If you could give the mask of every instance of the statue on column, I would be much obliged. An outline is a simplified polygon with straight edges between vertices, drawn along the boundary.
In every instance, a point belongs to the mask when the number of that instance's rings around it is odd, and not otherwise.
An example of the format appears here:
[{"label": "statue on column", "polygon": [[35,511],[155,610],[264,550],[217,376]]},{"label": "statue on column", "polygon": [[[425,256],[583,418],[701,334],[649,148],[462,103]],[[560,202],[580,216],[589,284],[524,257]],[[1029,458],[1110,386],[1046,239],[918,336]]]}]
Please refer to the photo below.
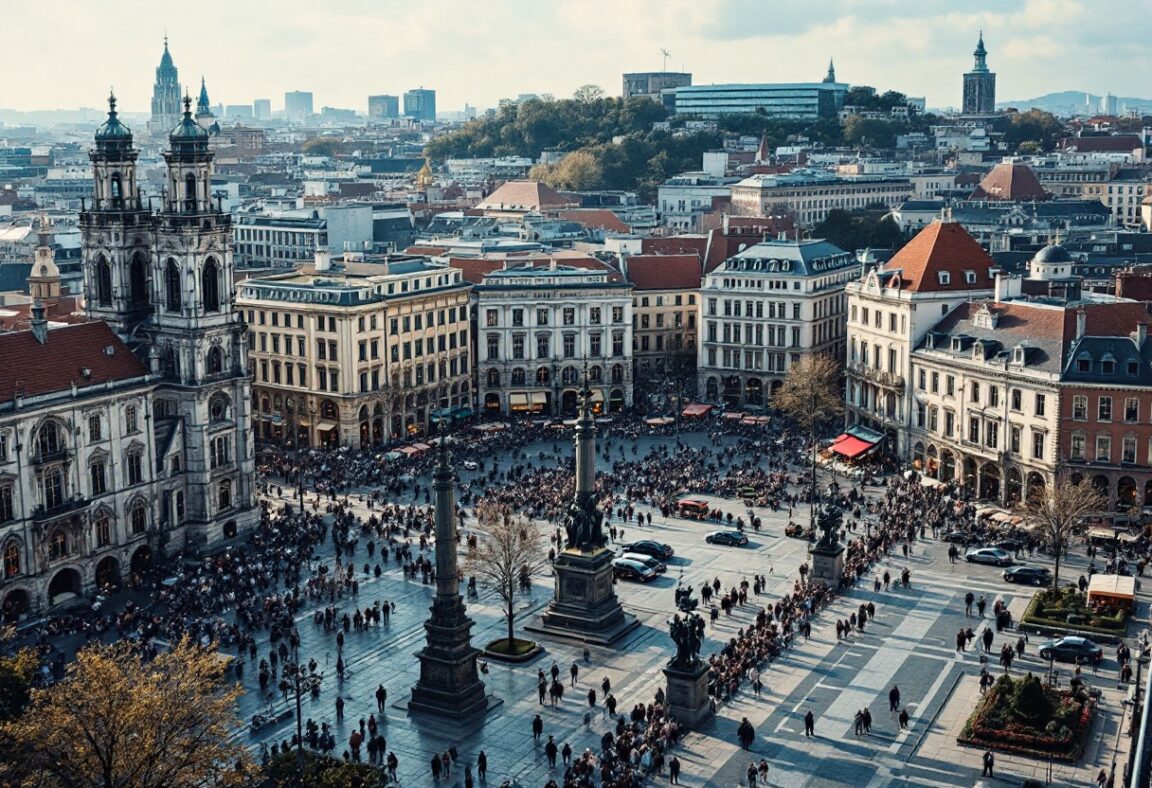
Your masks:
[{"label": "statue on column", "polygon": [[817,514],[817,526],[821,534],[817,547],[833,549],[839,547],[838,535],[842,521],[842,511],[838,505],[830,501],[824,503]]},{"label": "statue on column", "polygon": [[675,656],[668,661],[669,668],[694,669],[700,662],[699,654],[704,638],[704,619],[699,615],[689,611],[683,618],[676,614],[669,622],[669,633],[677,648]]}]

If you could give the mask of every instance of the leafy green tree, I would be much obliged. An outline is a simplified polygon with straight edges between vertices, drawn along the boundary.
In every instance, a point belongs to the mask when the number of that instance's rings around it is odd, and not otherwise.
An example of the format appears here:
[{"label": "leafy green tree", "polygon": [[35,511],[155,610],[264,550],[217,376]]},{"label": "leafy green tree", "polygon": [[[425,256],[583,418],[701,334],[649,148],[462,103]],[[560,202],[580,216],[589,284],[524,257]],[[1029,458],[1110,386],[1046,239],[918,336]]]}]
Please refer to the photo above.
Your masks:
[{"label": "leafy green tree", "polygon": [[262,779],[257,782],[258,788],[293,788],[301,783],[312,788],[384,788],[388,783],[384,769],[371,764],[347,762],[341,759],[305,751],[303,774],[299,774],[295,750],[281,754],[262,769]]},{"label": "leafy green tree", "polygon": [[1053,114],[1037,109],[1032,109],[1025,112],[1009,113],[997,120],[996,129],[1004,133],[1004,141],[1013,146],[1017,146],[1025,142],[1034,142],[1039,144],[1044,151],[1053,150],[1064,129],[1063,125]]},{"label": "leafy green tree", "polygon": [[315,137],[306,141],[302,146],[301,150],[305,153],[311,155],[332,157],[339,148],[339,141],[335,139],[326,137]]},{"label": "leafy green tree", "polygon": [[580,103],[592,103],[604,97],[604,92],[602,88],[596,85],[590,84],[586,84],[577,89],[574,93],[573,99]]}]

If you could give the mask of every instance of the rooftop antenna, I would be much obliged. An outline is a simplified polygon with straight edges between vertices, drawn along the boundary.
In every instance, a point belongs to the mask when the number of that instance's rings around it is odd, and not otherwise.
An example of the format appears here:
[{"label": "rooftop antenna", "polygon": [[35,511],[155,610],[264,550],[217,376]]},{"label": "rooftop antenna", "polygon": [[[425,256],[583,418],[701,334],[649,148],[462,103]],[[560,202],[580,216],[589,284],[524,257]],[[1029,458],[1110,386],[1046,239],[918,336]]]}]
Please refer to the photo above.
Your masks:
[{"label": "rooftop antenna", "polygon": [[661,47],[661,51],[663,58],[663,62],[662,71],[666,72],[667,60],[670,56],[670,53],[665,49]]}]

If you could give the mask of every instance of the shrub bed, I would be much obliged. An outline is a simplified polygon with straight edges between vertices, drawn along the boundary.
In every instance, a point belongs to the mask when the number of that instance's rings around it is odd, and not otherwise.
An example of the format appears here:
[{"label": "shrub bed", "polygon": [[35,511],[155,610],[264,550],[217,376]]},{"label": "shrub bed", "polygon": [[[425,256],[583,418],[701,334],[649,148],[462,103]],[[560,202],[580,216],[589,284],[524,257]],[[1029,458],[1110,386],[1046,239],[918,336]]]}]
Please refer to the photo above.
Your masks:
[{"label": "shrub bed", "polygon": [[1094,706],[1085,689],[1059,690],[1046,687],[1030,672],[1026,677],[1015,680],[1005,674],[980,699],[958,738],[960,743],[998,751],[1075,763],[1083,752],[1091,725]]},{"label": "shrub bed", "polygon": [[1128,611],[1123,609],[1107,610],[1097,610],[1086,606],[1083,594],[1072,586],[1053,592],[1050,588],[1037,592],[1028,606],[1021,620],[1023,624],[1042,628],[1099,634],[1114,637],[1122,637],[1126,631]]}]

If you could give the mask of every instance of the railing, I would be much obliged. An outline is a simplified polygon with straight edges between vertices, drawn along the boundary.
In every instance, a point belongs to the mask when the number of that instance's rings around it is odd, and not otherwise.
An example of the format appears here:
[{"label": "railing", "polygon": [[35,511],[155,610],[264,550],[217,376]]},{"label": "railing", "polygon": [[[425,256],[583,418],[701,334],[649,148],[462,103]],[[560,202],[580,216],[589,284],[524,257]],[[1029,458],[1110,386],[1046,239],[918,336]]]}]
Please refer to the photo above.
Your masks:
[{"label": "railing", "polygon": [[49,452],[38,452],[33,454],[31,463],[39,465],[65,461],[69,459],[70,453],[68,449],[61,447]]},{"label": "railing", "polygon": [[42,505],[35,506],[31,514],[31,519],[36,522],[39,522],[57,517],[86,507],[89,503],[88,499],[81,497],[77,497],[63,502],[55,506],[48,508]]},{"label": "railing", "polygon": [[848,366],[849,373],[866,380],[877,385],[896,389],[902,391],[906,385],[903,377],[894,373],[859,363],[855,363]]}]

